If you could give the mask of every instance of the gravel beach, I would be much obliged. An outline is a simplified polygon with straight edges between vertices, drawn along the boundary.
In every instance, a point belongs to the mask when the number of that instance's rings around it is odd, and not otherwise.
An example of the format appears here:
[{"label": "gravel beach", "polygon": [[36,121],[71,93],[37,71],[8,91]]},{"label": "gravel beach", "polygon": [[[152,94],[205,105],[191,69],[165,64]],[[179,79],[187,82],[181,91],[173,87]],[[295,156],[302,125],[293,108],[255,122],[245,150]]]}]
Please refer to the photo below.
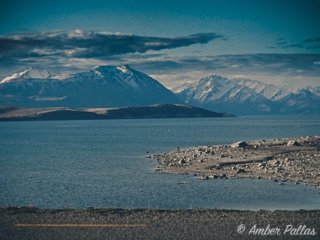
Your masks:
[{"label": "gravel beach", "polygon": [[209,146],[205,146],[186,149],[178,149],[174,152],[154,155],[154,158],[162,165],[156,171],[167,173],[186,174],[199,176],[199,179],[206,180],[212,178],[258,178],[271,179],[282,184],[287,181],[293,181],[297,183],[304,183],[320,187],[320,136],[306,137],[266,140],[251,142],[240,141],[229,145]]},{"label": "gravel beach", "polygon": [[320,239],[320,210],[310,211],[246,211],[215,209],[186,209],[172,210],[150,209],[95,209],[91,208],[84,210],[50,210],[27,207],[13,208],[0,208],[0,239],[4,240],[25,239],[149,239],[263,239]]}]

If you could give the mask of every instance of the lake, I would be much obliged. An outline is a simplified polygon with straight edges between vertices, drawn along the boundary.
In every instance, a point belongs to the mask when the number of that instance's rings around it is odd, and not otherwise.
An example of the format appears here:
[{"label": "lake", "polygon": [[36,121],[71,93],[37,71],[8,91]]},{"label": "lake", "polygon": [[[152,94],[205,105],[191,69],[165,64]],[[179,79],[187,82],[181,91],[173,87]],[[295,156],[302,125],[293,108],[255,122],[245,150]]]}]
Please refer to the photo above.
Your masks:
[{"label": "lake", "polygon": [[[153,208],[190,208],[261,209],[320,209],[320,195],[317,188],[302,184],[298,185],[288,182],[282,185],[269,180],[253,179],[214,179],[206,181],[198,181],[194,176],[162,174],[153,171],[158,165],[154,159],[145,158],[150,155],[172,151],[178,147],[185,148],[197,146],[227,144],[242,140],[249,141],[278,138],[286,138],[320,134],[320,115],[311,116],[251,116],[231,118],[171,119],[100,120],[18,122],[0,122],[0,206],[12,206],[31,205],[42,208],[75,208],[80,209],[88,207]],[[179,180],[188,184],[178,184]]]}]

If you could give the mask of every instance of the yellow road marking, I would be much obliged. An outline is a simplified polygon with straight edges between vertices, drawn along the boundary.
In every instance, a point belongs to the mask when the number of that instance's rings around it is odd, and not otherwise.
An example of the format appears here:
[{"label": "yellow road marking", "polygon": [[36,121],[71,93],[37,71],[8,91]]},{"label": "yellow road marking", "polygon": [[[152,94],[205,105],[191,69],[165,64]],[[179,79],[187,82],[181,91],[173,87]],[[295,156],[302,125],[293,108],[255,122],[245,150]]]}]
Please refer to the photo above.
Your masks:
[{"label": "yellow road marking", "polygon": [[13,226],[18,227],[146,227],[146,224],[16,224]]}]

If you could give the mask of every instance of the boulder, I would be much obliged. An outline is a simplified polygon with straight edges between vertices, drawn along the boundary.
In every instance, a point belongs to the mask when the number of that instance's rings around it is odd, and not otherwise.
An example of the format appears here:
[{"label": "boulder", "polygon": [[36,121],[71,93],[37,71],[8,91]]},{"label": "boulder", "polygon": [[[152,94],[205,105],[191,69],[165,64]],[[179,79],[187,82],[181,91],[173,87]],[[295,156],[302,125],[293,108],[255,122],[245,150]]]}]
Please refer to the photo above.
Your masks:
[{"label": "boulder", "polygon": [[203,176],[198,179],[202,180],[208,180],[209,178],[209,176]]},{"label": "boulder", "polygon": [[238,147],[244,148],[242,147],[246,147],[249,145],[244,141],[240,141],[235,143],[234,143],[230,146],[233,148],[240,148]]},{"label": "boulder", "polygon": [[182,159],[178,162],[181,164],[187,163],[186,162],[186,160],[184,159]]},{"label": "boulder", "polygon": [[239,168],[241,169],[238,169],[236,173],[244,173],[245,171],[246,170]]},{"label": "boulder", "polygon": [[290,140],[287,144],[287,146],[300,146],[300,145],[297,141],[293,140]]}]

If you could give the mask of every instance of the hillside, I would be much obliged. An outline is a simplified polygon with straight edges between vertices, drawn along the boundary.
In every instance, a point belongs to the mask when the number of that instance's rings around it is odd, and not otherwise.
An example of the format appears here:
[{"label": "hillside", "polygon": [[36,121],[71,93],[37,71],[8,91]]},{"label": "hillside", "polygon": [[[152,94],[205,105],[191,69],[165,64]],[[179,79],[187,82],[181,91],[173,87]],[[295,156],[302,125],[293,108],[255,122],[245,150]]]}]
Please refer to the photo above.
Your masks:
[{"label": "hillside", "polygon": [[225,113],[218,113],[200,108],[177,104],[159,104],[155,105],[136,107],[114,108],[81,108],[77,109],[71,108],[24,108],[2,107],[0,109],[0,121],[25,121],[48,120],[78,120],[101,119],[138,119],[161,118],[196,118],[219,117],[234,117],[234,115]]}]

